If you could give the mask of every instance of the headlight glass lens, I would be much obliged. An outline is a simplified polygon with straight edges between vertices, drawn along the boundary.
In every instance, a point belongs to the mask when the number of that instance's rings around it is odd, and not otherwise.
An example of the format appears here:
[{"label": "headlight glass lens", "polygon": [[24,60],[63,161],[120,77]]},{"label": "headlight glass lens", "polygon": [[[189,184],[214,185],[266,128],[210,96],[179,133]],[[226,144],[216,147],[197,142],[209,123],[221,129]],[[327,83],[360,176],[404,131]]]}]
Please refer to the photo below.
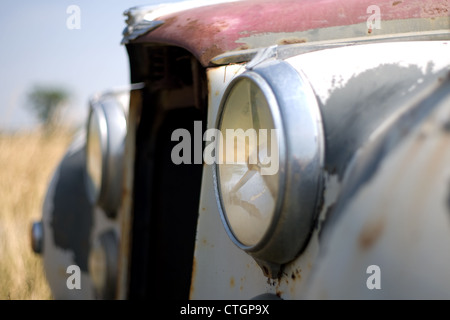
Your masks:
[{"label": "headlight glass lens", "polygon": [[102,183],[103,163],[103,150],[105,147],[103,142],[104,136],[106,133],[106,122],[104,117],[98,112],[102,112],[97,108],[93,108],[89,119],[89,123],[87,143],[87,170],[92,189],[91,191],[95,202],[98,199]]},{"label": "headlight glass lens", "polygon": [[236,245],[254,258],[266,276],[276,278],[281,274],[281,266],[295,259],[306,247],[317,221],[317,216],[320,210],[320,201],[323,195],[323,177],[325,141],[321,113],[315,92],[300,69],[295,68],[286,61],[277,59],[269,59],[249,65],[244,72],[236,77],[227,85],[217,113],[216,129],[214,133],[214,145],[208,144],[207,154],[215,148],[215,162],[213,166],[213,179],[219,214],[227,234]]},{"label": "headlight glass lens", "polygon": [[218,148],[218,157],[220,161],[217,169],[219,193],[220,200],[224,217],[231,231],[239,242],[246,246],[254,246],[261,241],[273,222],[279,190],[279,184],[280,175],[277,167],[269,172],[265,171],[269,165],[274,165],[273,161],[278,161],[279,146],[277,138],[272,136],[276,133],[274,121],[269,104],[263,92],[254,81],[247,78],[242,78],[233,85],[223,105],[223,109],[219,123],[223,143],[222,148]]}]

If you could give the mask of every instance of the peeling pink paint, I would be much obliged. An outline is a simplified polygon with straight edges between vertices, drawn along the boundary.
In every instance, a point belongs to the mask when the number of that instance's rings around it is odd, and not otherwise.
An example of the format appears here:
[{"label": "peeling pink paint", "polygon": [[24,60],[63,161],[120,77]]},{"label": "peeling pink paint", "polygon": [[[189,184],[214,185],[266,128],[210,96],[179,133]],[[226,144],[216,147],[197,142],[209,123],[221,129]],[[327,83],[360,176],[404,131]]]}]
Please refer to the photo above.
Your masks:
[{"label": "peeling pink paint", "polygon": [[[208,65],[210,59],[217,55],[228,51],[248,49],[249,45],[239,40],[246,37],[278,33],[282,34],[333,27],[365,24],[371,14],[367,12],[367,8],[374,4],[374,0],[318,0],[314,1],[302,0],[283,0],[279,1],[267,0],[250,0],[241,2],[225,3],[197,8],[166,16],[160,18],[166,22],[160,27],[137,39],[133,43],[163,43],[180,46],[192,52],[204,66]],[[382,21],[398,20],[413,19],[429,19],[431,25],[434,18],[441,17],[447,17],[449,21],[448,25],[450,29],[450,0],[378,0],[375,4],[379,7]],[[283,43],[283,39],[279,39],[272,44]],[[360,36],[367,36],[366,29]],[[316,42],[322,39],[311,39]]]}]

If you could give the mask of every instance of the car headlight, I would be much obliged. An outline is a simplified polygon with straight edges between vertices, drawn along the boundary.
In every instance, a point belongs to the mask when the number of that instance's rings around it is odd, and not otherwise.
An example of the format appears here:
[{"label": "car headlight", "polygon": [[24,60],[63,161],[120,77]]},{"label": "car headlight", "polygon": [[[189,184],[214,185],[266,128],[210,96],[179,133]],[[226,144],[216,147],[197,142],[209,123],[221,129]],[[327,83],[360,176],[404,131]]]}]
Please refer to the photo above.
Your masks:
[{"label": "car headlight", "polygon": [[[282,127],[278,110],[269,106],[277,104],[275,98],[265,86],[268,86],[258,76],[241,76],[232,86],[228,94],[221,117],[220,128],[223,139],[223,154],[218,148],[218,154],[222,164],[218,166],[218,179],[224,218],[230,231],[243,246],[254,246],[258,244],[266,233],[275,217],[277,200],[281,195],[279,165],[280,158],[285,159],[284,145],[278,141],[278,132]],[[273,172],[264,172],[268,164],[274,167]],[[267,163],[266,159],[270,159],[273,163]]]},{"label": "car headlight", "polygon": [[123,158],[126,130],[126,118],[123,106],[119,100],[112,95],[108,95],[91,103],[90,113],[88,120],[87,142],[86,151],[86,167],[89,193],[93,202],[103,208],[106,214],[110,216],[114,215],[120,203],[123,171]]},{"label": "car headlight", "polygon": [[304,247],[310,235],[318,211],[317,207],[321,193],[321,186],[324,151],[324,139],[320,111],[312,89],[299,72],[283,61],[277,61],[264,64],[242,74],[232,81],[226,91],[222,100],[217,119],[217,127],[221,133],[214,173],[215,188],[220,214],[227,233],[236,245],[254,257],[268,276],[276,277],[280,266],[296,257]]},{"label": "car headlight", "polygon": [[107,129],[106,120],[103,111],[97,106],[92,106],[88,123],[87,148],[86,147],[87,159],[87,169],[92,185],[91,193],[93,200],[97,202],[102,184],[102,176],[104,156],[106,153],[107,144],[106,140],[107,134]]}]

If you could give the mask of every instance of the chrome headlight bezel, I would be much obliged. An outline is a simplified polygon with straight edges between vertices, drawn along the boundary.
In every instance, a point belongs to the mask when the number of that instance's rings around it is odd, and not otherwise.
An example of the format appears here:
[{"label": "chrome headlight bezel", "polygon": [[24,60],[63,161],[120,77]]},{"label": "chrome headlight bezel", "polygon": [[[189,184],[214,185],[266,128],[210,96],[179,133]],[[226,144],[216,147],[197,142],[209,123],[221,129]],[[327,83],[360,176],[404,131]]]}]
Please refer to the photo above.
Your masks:
[{"label": "chrome headlight bezel", "polygon": [[294,259],[304,248],[309,238],[318,214],[318,206],[322,192],[322,173],[324,158],[324,137],[321,114],[316,97],[309,83],[301,73],[284,61],[277,60],[264,62],[236,77],[227,87],[221,101],[216,121],[216,128],[220,130],[225,106],[230,93],[235,85],[243,78],[250,79],[262,90],[267,101],[274,121],[275,127],[279,133],[279,185],[278,196],[271,224],[259,242],[253,246],[244,245],[235,235],[229,225],[226,212],[223,205],[220,185],[219,168],[220,164],[214,163],[213,168],[214,185],[217,203],[222,222],[229,237],[238,247],[251,255],[262,267],[267,276],[276,277],[280,266]]},{"label": "chrome headlight bezel", "polygon": [[[93,203],[101,207],[109,217],[114,217],[120,204],[122,183],[123,179],[123,163],[125,143],[125,139],[127,132],[126,114],[122,105],[119,99],[113,95],[107,96],[91,101],[87,127],[86,154],[86,168],[88,187],[88,192]],[[91,158],[90,149],[93,139],[98,139],[100,147],[101,161],[97,161],[100,168],[93,168],[89,167],[96,161]],[[94,171],[100,171],[100,177],[95,177]],[[95,179],[99,180],[95,184]]]},{"label": "chrome headlight bezel", "polygon": [[[216,194],[218,200],[220,216],[227,233],[235,244],[240,248],[248,252],[254,252],[264,247],[274,230],[274,225],[273,221],[278,219],[280,210],[281,203],[280,199],[284,194],[284,181],[282,173],[278,178],[278,196],[276,200],[270,225],[266,229],[260,240],[256,244],[252,245],[245,244],[236,234],[230,224],[223,201],[220,179],[219,166],[215,163],[214,175]],[[234,88],[243,80],[247,80],[253,83],[262,92],[269,107],[268,113],[271,115],[275,129],[283,132],[283,126],[277,101],[268,83],[257,73],[249,71],[243,74],[231,81],[224,94],[220,109],[218,115],[216,128],[220,130],[221,128],[226,104]],[[284,134],[278,136],[279,158],[279,171],[285,171],[285,147]]]}]

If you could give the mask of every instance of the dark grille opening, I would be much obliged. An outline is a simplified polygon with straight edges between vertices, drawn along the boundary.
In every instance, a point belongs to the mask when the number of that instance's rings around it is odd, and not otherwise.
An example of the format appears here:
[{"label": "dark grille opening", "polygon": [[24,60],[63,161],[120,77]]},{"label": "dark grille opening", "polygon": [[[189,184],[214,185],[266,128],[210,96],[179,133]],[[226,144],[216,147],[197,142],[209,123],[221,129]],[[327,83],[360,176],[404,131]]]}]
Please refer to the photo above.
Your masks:
[{"label": "dark grille opening", "polygon": [[185,164],[175,165],[171,158],[172,148],[180,142],[171,140],[172,131],[183,128],[191,133],[191,158],[194,159],[194,121],[203,121],[202,134],[205,129],[206,119],[206,73],[186,50],[172,47],[149,47],[146,64],[150,68],[140,74],[146,76],[145,80],[147,89],[144,93],[142,112],[137,133],[135,169],[133,221],[130,272],[129,299],[187,299],[189,295],[198,213],[203,164]]}]

